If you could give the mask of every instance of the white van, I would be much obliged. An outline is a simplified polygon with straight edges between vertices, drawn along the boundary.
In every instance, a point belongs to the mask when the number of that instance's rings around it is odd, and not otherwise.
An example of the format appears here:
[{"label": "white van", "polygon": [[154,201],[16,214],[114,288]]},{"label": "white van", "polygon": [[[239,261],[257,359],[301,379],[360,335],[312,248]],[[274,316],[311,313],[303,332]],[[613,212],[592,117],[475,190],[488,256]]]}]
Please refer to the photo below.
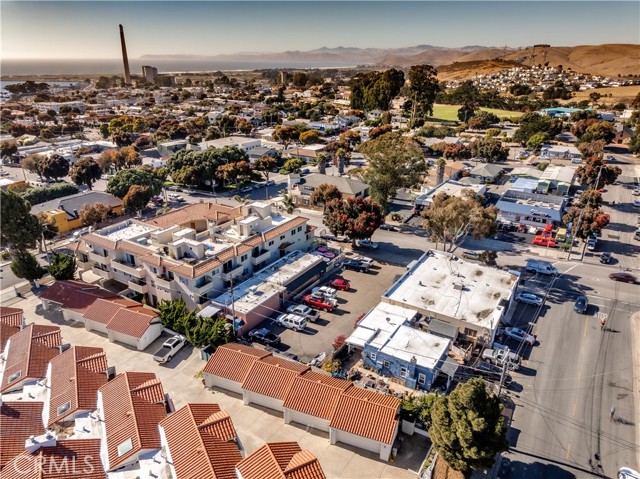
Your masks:
[{"label": "white van", "polygon": [[307,321],[303,317],[293,314],[289,313],[287,314],[282,314],[277,318],[276,323],[281,326],[298,331],[306,329],[307,325]]}]

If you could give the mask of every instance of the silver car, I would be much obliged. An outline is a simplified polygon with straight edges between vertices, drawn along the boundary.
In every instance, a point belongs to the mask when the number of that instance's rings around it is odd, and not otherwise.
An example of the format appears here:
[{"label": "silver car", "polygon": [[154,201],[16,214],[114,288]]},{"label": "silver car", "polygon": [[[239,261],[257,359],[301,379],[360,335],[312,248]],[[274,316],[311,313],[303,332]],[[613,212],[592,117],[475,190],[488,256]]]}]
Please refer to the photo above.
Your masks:
[{"label": "silver car", "polygon": [[516,296],[515,300],[517,301],[536,306],[540,306],[543,304],[544,300],[540,297],[534,294],[530,293],[521,293]]}]

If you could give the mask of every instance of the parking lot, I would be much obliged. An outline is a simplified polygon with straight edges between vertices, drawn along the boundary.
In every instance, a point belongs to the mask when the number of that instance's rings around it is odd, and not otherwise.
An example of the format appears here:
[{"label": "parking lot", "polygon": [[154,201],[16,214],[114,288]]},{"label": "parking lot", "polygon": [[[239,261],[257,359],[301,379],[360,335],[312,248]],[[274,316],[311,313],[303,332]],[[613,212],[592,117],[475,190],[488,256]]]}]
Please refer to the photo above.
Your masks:
[{"label": "parking lot", "polygon": [[[329,354],[332,349],[332,344],[337,337],[341,335],[347,337],[353,332],[357,319],[367,312],[379,302],[382,294],[390,287],[396,277],[405,271],[405,267],[381,263],[376,260],[368,273],[344,270],[325,278],[320,284],[326,284],[335,278],[342,278],[351,282],[349,291],[338,291],[337,299],[339,305],[331,312],[320,311],[320,320],[314,323],[310,322],[305,330],[297,332],[275,324],[276,314],[262,323],[259,327],[267,327],[276,334],[280,336],[282,342],[278,349],[284,352],[296,355],[302,361],[307,362],[320,353],[325,352]],[[286,306],[297,303],[289,302]]]}]

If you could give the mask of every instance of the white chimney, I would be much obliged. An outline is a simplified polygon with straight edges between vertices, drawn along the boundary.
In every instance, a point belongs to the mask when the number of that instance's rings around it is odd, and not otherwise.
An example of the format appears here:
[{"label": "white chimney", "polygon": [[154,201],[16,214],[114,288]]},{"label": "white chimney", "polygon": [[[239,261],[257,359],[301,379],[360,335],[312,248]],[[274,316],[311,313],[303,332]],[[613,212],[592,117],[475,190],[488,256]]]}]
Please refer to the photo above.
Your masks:
[{"label": "white chimney", "polygon": [[28,452],[33,454],[38,451],[42,447],[52,447],[56,446],[57,442],[57,438],[53,432],[48,431],[44,434],[39,436],[30,436],[25,442],[25,448]]}]

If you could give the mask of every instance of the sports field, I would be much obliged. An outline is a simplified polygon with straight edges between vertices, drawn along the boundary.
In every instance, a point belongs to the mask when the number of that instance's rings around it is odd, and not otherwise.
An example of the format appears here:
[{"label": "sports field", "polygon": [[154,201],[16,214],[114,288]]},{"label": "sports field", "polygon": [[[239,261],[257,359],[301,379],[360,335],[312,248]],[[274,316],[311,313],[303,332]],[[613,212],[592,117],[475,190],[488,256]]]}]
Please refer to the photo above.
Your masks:
[{"label": "sports field", "polygon": [[[433,118],[435,120],[458,121],[457,113],[461,106],[462,105],[453,105],[435,104]],[[523,112],[519,112],[481,107],[480,110],[493,113],[500,118],[505,117],[518,117],[524,114]]]}]

